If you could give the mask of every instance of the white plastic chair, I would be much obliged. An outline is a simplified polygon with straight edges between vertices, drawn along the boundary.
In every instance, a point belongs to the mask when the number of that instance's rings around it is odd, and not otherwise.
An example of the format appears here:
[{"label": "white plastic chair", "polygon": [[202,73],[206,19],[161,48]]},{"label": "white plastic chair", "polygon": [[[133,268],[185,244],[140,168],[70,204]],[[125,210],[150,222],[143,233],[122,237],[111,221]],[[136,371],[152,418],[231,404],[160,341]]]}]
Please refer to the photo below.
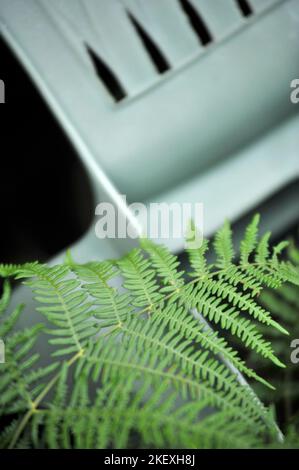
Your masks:
[{"label": "white plastic chair", "polygon": [[[126,194],[129,201],[205,202],[205,231],[208,236],[226,216],[234,220],[299,174],[297,143],[299,123],[296,107],[290,102],[290,83],[299,71],[298,40],[299,4],[298,0],[250,0],[246,2],[233,0],[79,0],[2,0],[0,7],[1,32],[22,61],[73,143],[90,174],[97,202],[110,199],[126,215],[127,209],[117,194]],[[99,247],[92,230],[74,249],[83,260],[99,253]],[[122,243],[107,242],[103,252],[123,251]],[[168,243],[175,250],[182,249],[182,240],[173,240]],[[251,14],[245,17],[240,6],[250,6]],[[108,73],[110,88],[104,82]]]}]

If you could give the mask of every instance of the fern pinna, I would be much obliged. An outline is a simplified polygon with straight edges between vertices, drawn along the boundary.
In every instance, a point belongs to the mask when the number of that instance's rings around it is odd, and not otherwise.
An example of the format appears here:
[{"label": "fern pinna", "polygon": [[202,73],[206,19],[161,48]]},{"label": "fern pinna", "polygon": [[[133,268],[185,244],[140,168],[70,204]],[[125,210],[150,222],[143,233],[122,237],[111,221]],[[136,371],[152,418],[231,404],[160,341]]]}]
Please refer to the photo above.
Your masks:
[{"label": "fern pinna", "polygon": [[[247,355],[248,364],[255,364],[260,373],[264,374],[271,378],[271,382],[276,388],[271,393],[266,392],[265,388],[256,383],[254,386],[260,397],[267,403],[275,403],[278,411],[278,417],[284,427],[284,430],[288,436],[284,443],[290,445],[290,436],[292,445],[298,448],[299,444],[298,434],[299,416],[298,362],[299,314],[299,286],[288,284],[283,285],[276,289],[265,289],[259,297],[259,301],[261,305],[271,311],[274,317],[278,321],[282,321],[290,333],[289,337],[285,335],[280,335],[278,331],[274,329],[269,329],[264,325],[259,326],[260,331],[272,342],[274,350],[282,359],[287,366],[283,369],[274,368],[272,364],[267,361],[257,361],[256,355],[254,351]],[[299,273],[299,250],[292,241],[288,246],[287,255],[288,259],[296,266]]]},{"label": "fern pinna", "polygon": [[[200,248],[187,249],[191,267],[185,273],[175,255],[146,239],[141,240],[141,246],[120,259],[79,265],[68,255],[64,264],[52,267],[35,262],[17,266],[0,265],[0,275],[6,279],[1,304],[1,322],[0,335],[6,344],[6,363],[0,365],[0,409],[2,430],[0,439],[1,447],[74,448],[132,447],[136,446],[216,448],[231,447],[260,447],[266,442],[276,442],[282,438],[271,410],[265,407],[245,381],[246,376],[272,389],[271,384],[249,367],[223,335],[225,331],[238,338],[245,347],[281,368],[285,366],[274,353],[272,345],[258,329],[258,323],[283,335],[289,333],[256,301],[264,286],[279,288],[285,282],[299,284],[298,273],[291,263],[278,259],[285,244],[280,244],[270,251],[268,233],[258,240],[258,216],[255,216],[246,231],[240,246],[240,259],[234,255],[231,226],[226,222],[214,239],[215,263],[207,263],[208,240],[204,240]],[[10,277],[20,279],[31,289],[41,316],[41,323],[26,330],[18,329],[18,319],[22,312],[21,306],[9,314]],[[49,366],[43,366],[46,358],[40,358],[35,343],[42,338],[49,342],[53,351]]]}]

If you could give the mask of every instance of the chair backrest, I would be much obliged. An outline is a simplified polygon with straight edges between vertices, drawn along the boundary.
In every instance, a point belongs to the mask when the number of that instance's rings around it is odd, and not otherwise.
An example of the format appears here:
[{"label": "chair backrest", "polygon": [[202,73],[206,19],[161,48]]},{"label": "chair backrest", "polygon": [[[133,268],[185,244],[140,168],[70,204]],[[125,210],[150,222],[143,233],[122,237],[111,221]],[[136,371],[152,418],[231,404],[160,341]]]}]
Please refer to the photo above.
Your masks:
[{"label": "chair backrest", "polygon": [[[298,33],[299,0],[109,0],[1,0],[0,21],[1,31],[28,70],[70,138],[91,175],[96,199],[111,201],[127,216],[134,221],[119,194],[126,194],[129,202],[158,200],[169,201],[204,201],[208,212],[207,234],[211,233],[226,216],[234,219],[291,179],[298,170],[294,143],[298,134],[298,121],[290,127],[284,126],[281,138],[278,132],[264,144],[230,165],[228,159],[297,112],[290,100],[290,81],[299,74]],[[215,187],[221,192],[222,210],[216,200]],[[249,181],[255,178],[256,191],[254,198]],[[289,155],[281,169],[281,153]],[[171,247],[177,251],[182,245],[180,240]],[[221,162],[223,167],[214,172],[204,171],[218,167]],[[261,176],[267,166],[272,170]],[[227,187],[227,172],[231,176]]]},{"label": "chair backrest", "polygon": [[175,185],[216,162],[230,155],[237,149],[294,111],[289,100],[289,77],[298,74],[298,24],[295,16],[299,14],[299,1],[259,0],[242,1],[234,0],[74,0],[68,2],[62,0],[1,0],[1,29],[30,71],[88,166],[94,171],[94,162],[106,173],[121,192],[127,194],[129,199],[141,201]]}]

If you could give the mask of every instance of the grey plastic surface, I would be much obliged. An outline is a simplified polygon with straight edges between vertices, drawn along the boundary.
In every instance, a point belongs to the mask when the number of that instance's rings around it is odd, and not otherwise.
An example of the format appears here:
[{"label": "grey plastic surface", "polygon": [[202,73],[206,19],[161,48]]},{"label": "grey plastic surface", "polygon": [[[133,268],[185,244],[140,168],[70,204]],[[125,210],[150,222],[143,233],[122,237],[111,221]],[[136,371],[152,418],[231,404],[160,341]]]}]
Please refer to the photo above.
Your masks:
[{"label": "grey plastic surface", "polygon": [[[120,192],[126,194],[131,201],[147,200],[168,189],[174,188],[182,182],[232,155],[296,111],[289,98],[289,81],[298,74],[299,1],[295,0],[252,2],[256,8],[254,16],[245,19],[237,9],[235,1],[227,0],[224,15],[223,0],[193,1],[213,32],[214,42],[207,48],[200,46],[177,1],[91,0],[72,0],[72,6],[63,0],[2,0],[0,11],[2,32],[25,64],[65,129],[78,149],[80,155],[93,174],[96,166],[107,175]],[[85,44],[93,48],[115,73],[127,91],[128,97],[120,103],[115,103],[97,76],[86,51]],[[129,20],[124,5],[132,13],[155,40],[173,68],[163,75],[158,74]]]}]

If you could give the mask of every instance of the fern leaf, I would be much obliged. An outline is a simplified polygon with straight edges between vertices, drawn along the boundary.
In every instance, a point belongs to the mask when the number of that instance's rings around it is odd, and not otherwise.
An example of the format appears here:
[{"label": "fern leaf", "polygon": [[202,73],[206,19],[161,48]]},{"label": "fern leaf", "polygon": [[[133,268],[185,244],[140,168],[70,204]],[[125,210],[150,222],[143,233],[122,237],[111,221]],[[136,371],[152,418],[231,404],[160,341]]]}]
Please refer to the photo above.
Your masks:
[{"label": "fern leaf", "polygon": [[[210,271],[206,257],[206,253],[208,250],[209,244],[208,240],[203,238],[202,242],[200,246],[195,248],[194,246],[190,247],[187,243],[187,247],[186,251],[188,255],[189,262],[192,269],[193,270],[187,274],[191,277],[196,277],[200,278],[206,276]],[[187,231],[187,239],[194,239],[194,234],[196,234],[196,228],[192,220]]]},{"label": "fern leaf", "polygon": [[55,328],[50,329],[49,333],[56,338],[49,340],[50,344],[59,346],[53,354],[57,356],[79,352],[84,350],[84,346],[90,337],[96,333],[97,329],[96,324],[93,319],[91,308],[87,293],[80,289],[80,283],[77,279],[70,278],[70,271],[68,267],[63,265],[62,266],[48,267],[44,265],[26,265],[23,269],[18,272],[17,278],[32,278],[24,283],[34,291],[36,301],[44,305],[36,309],[42,313]]},{"label": "fern leaf", "polygon": [[[298,269],[286,261],[280,261],[280,254],[287,244],[279,243],[270,257],[268,232],[259,241],[257,236],[259,216],[255,216],[247,229],[242,243],[240,264],[234,257],[231,228],[228,222],[216,233],[214,244],[216,264],[207,263],[208,240],[199,247],[187,249],[191,267],[191,280],[187,281],[178,259],[163,246],[158,246],[146,239],[141,240],[141,249],[135,249],[119,260],[78,264],[68,255],[64,265],[51,267],[37,263],[21,265],[0,266],[0,276],[20,278],[32,291],[41,315],[46,317],[49,327],[38,325],[26,330],[18,330],[18,320],[23,311],[21,306],[8,314],[10,291],[9,283],[5,280],[3,296],[0,300],[0,335],[5,338],[7,362],[0,369],[0,413],[12,422],[1,434],[5,447],[81,448],[126,447],[132,445],[132,438],[137,436],[142,446],[208,447],[259,446],[267,439],[271,440],[278,432],[273,413],[261,403],[239,372],[267,387],[274,388],[244,361],[230,342],[235,336],[246,350],[284,367],[276,355],[278,350],[284,356],[280,334],[288,332],[270,312],[271,303],[279,299],[287,300],[289,310],[284,310],[283,319],[287,324],[298,303],[293,285],[299,284]],[[35,345],[39,338],[52,344],[54,356],[73,355],[65,361],[42,366]],[[275,298],[264,291],[264,286],[276,289],[278,293]],[[221,336],[229,331],[230,341]],[[263,301],[262,306],[257,303],[257,295]],[[276,342],[277,349],[273,349],[272,340]],[[108,327],[107,331],[99,335],[102,329]],[[208,322],[215,326],[213,331]]]},{"label": "fern leaf", "polygon": [[232,334],[240,338],[247,348],[251,348],[281,367],[285,367],[274,354],[270,343],[264,339],[255,326],[249,319],[243,318],[235,308],[227,303],[222,301],[221,297],[211,295],[206,286],[199,286],[194,287],[192,307],[197,309],[205,317],[216,324],[220,323],[222,329],[230,330]]},{"label": "fern leaf", "polygon": [[217,255],[216,266],[221,269],[229,267],[231,264],[234,256],[234,252],[232,238],[232,232],[230,224],[227,220],[221,229],[218,230],[215,236],[214,244],[214,248]]},{"label": "fern leaf", "polygon": [[255,261],[259,264],[264,264],[267,260],[269,256],[270,252],[269,247],[269,240],[271,236],[271,232],[267,231],[259,242],[256,250]]},{"label": "fern leaf", "polygon": [[131,292],[133,306],[139,308],[145,308],[149,312],[155,309],[155,305],[159,303],[163,298],[158,284],[155,279],[155,271],[152,269],[149,261],[143,257],[140,249],[135,249],[118,262],[118,265],[125,280],[123,285],[127,290]]},{"label": "fern leaf", "polygon": [[253,252],[256,246],[257,242],[258,227],[260,219],[260,218],[259,214],[256,214],[253,218],[251,222],[246,229],[244,238],[241,243],[240,248],[240,254],[241,264],[245,264],[248,262],[250,254]]},{"label": "fern leaf", "polygon": [[101,263],[97,262],[92,262],[81,265],[73,265],[72,267],[73,271],[78,275],[78,280],[83,281],[82,288],[84,290],[90,295],[93,300],[93,313],[96,318],[100,320],[100,325],[102,328],[120,325],[132,314],[133,310],[132,306],[130,304],[130,296],[126,293],[119,293],[116,287],[109,284],[112,279],[120,273],[110,261]]},{"label": "fern leaf", "polygon": [[200,248],[192,248],[187,250],[189,260],[192,271],[187,274],[191,277],[202,278],[209,274],[210,271],[208,267],[206,258],[205,254],[208,249],[208,241],[204,239]]},{"label": "fern leaf", "polygon": [[16,276],[19,271],[23,266],[22,265],[10,264],[0,264],[0,277],[5,278],[12,277]]},{"label": "fern leaf", "polygon": [[[51,424],[51,414],[55,415],[56,426],[57,431],[54,441],[49,443],[49,447],[69,448],[72,442],[76,448],[95,448],[110,447],[127,448],[132,446],[132,434],[139,435],[146,446],[159,448],[163,447],[181,447],[196,448],[227,447],[254,446],[259,443],[253,428],[241,420],[234,421],[228,411],[211,415],[198,421],[198,417],[208,404],[203,400],[181,405],[177,407],[175,403],[175,393],[170,391],[167,382],[162,380],[153,392],[150,383],[146,381],[142,386],[139,393],[135,393],[133,380],[115,379],[109,385],[105,385],[98,391],[94,406],[90,406],[86,403],[85,394],[78,393],[76,402],[67,408],[62,406],[40,411],[38,418],[38,425],[46,428],[39,429],[45,434],[52,431]],[[226,434],[227,425],[230,432],[230,438]],[[149,396],[148,400],[144,403],[143,396]]]},{"label": "fern leaf", "polygon": [[[144,352],[140,354],[144,338],[143,334],[141,339],[139,336],[137,351],[127,345],[117,348],[113,347],[114,342],[103,343],[99,342],[86,353],[84,360],[83,371],[86,375],[92,373],[93,380],[98,383],[111,383],[111,381],[121,379],[125,380],[129,377],[135,377],[134,384],[141,380],[152,384],[156,388],[163,380],[173,384],[174,388],[180,390],[183,399],[190,397],[194,400],[203,399],[211,406],[228,410],[235,416],[246,421],[248,425],[254,426],[261,431],[264,425],[260,418],[265,418],[267,412],[258,406],[248,391],[248,397],[244,387],[239,386],[241,391],[235,396],[238,385],[228,393],[220,388],[216,391],[203,378],[200,380],[192,375],[192,370],[186,373],[189,364],[180,363],[185,368],[181,372],[180,365],[169,361],[169,352],[166,358],[159,357],[159,364],[154,356]],[[159,351],[167,352],[167,348],[162,346],[156,340],[155,344]],[[240,404],[241,395],[245,405],[240,413]],[[82,361],[77,372],[77,376],[82,373]],[[150,343],[150,337],[147,342]]]},{"label": "fern leaf", "polygon": [[177,270],[180,264],[176,256],[171,253],[167,248],[161,245],[156,245],[147,239],[142,239],[141,244],[142,248],[149,254],[152,264],[162,281],[165,286],[161,291],[162,292],[169,293],[173,291],[179,291],[184,282],[182,278],[183,276],[183,272]]},{"label": "fern leaf", "polygon": [[289,282],[294,285],[299,286],[299,269],[294,267],[290,262],[281,262],[279,267],[280,273],[283,278],[283,280]]}]

